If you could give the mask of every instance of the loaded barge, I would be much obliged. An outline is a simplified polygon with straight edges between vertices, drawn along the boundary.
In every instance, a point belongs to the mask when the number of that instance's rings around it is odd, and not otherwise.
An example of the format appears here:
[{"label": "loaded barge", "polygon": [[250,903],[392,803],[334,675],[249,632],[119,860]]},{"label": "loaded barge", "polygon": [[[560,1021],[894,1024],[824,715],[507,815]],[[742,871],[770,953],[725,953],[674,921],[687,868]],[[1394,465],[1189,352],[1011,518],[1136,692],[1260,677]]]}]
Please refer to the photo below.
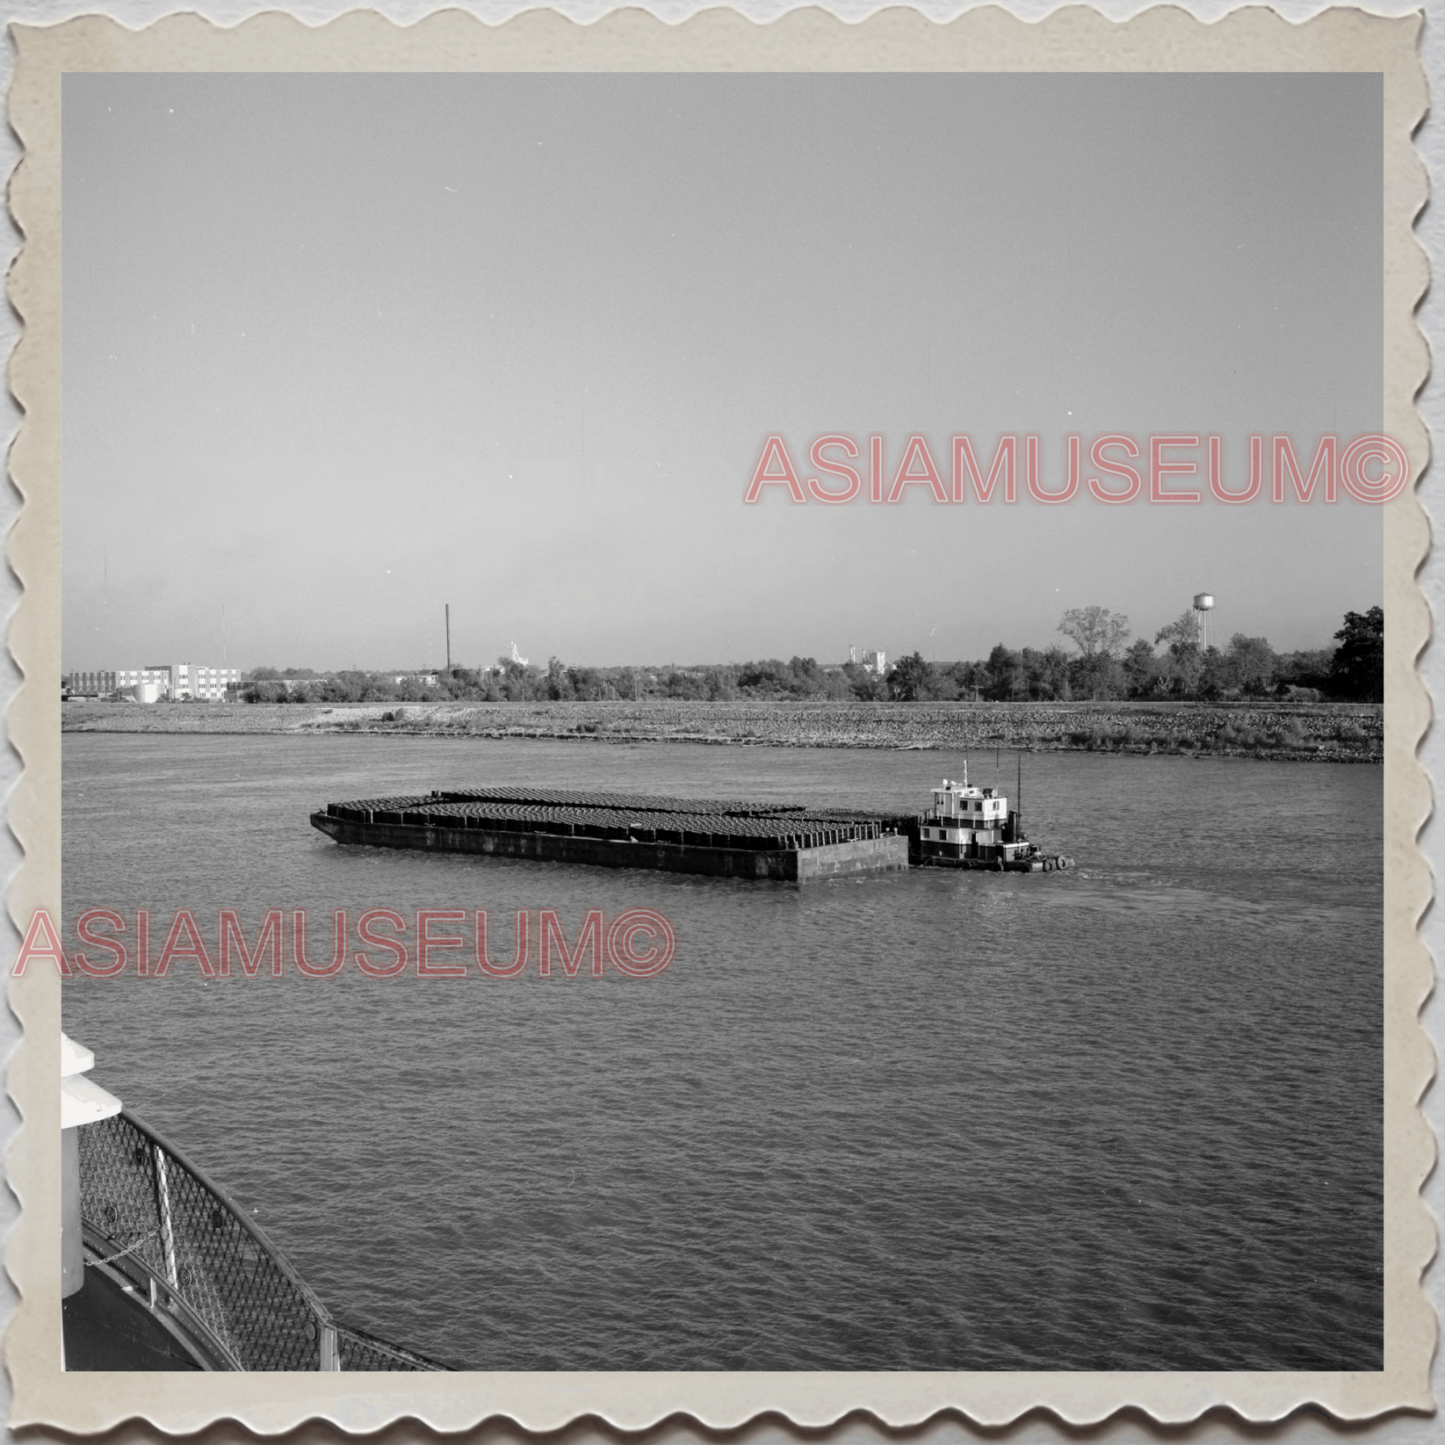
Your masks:
[{"label": "loaded barge", "polygon": [[1024,837],[1020,818],[993,789],[969,789],[966,781],[934,789],[934,807],[925,814],[891,814],[842,809],[811,809],[798,804],[679,798],[527,787],[488,787],[332,803],[311,815],[311,824],[341,844],[452,852],[752,879],[786,881],[904,870],[911,866],[945,866],[1027,872],[1070,866],[1072,860],[1046,854]]}]

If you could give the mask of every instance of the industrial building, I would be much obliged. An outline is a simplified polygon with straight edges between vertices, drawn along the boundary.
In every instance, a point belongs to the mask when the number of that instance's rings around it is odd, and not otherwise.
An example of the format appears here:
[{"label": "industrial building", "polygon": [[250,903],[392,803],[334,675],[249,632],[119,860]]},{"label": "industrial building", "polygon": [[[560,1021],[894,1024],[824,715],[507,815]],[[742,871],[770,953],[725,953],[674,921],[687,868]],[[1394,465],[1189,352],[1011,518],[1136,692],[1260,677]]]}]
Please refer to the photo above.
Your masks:
[{"label": "industrial building", "polygon": [[173,701],[190,700],[222,700],[228,688],[240,687],[241,670],[182,663],[166,665],[151,665],[139,668],[74,672],[65,675],[63,681],[72,694],[106,697],[118,692],[129,692],[137,701],[152,702],[165,698]]}]

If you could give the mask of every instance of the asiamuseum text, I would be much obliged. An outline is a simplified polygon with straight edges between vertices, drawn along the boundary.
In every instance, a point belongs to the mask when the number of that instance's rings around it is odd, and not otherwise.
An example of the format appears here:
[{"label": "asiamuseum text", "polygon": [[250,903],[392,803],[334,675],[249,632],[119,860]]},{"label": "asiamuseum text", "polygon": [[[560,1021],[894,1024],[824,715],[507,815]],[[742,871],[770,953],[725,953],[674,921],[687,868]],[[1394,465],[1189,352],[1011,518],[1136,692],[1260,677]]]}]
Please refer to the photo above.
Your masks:
[{"label": "asiamuseum text", "polygon": [[794,504],[846,505],[864,498],[871,504],[898,505],[919,489],[936,504],[1017,503],[1022,492],[1039,504],[1061,505],[1086,496],[1106,505],[1128,505],[1142,498],[1153,505],[1199,505],[1206,495],[1222,505],[1250,505],[1266,491],[1272,504],[1310,503],[1317,495],[1331,505],[1344,493],[1358,502],[1380,506],[1404,492],[1412,471],[1406,450],[1388,435],[1364,434],[1344,443],[1335,435],[1320,436],[1307,467],[1289,434],[1251,435],[1240,456],[1227,465],[1223,436],[1180,433],[1150,435],[1141,442],[1121,431],[1097,435],[1086,449],[1080,433],[1066,436],[1061,457],[1042,461],[1039,435],[1004,434],[997,439],[991,458],[966,432],[950,436],[946,474],[926,437],[915,432],[898,449],[889,449],[880,433],[866,437],[864,446],[852,435],[836,432],[816,436],[806,450],[808,466],[799,467],[783,434],[768,434],[745,490],[744,503],[755,506],[777,488]]},{"label": "asiamuseum text", "polygon": [[517,910],[511,922],[511,948],[494,959],[488,910],[420,909],[410,919],[390,907],[364,909],[356,918],[353,952],[349,910],[334,910],[327,953],[308,938],[306,909],[267,910],[250,943],[236,909],[219,909],[209,947],[192,909],[176,909],[168,922],[137,909],[129,920],[110,908],[88,908],[75,919],[74,935],[81,946],[67,953],[48,911],[38,908],[32,916],[11,973],[22,976],[30,963],[53,965],[62,976],[112,977],[129,972],[141,978],[167,978],[173,966],[195,970],[205,978],[284,976],[288,961],[303,977],[324,978],[338,974],[348,965],[370,977],[462,978],[473,974],[502,979],[519,977],[534,965],[538,977],[587,975],[599,979],[609,970],[631,978],[654,978],[670,966],[678,946],[675,931],[665,915],[651,908],[630,908],[608,919],[602,909],[586,910],[572,944],[554,909]]}]

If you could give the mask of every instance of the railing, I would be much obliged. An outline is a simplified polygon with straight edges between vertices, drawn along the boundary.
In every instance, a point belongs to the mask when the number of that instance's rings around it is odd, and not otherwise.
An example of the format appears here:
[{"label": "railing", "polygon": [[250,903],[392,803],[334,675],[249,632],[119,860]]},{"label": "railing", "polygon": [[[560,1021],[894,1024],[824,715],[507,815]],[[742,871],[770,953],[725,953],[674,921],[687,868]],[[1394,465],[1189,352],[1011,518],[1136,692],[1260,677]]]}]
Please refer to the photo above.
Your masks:
[{"label": "railing", "polygon": [[266,1236],[206,1175],[139,1119],[124,1112],[79,1129],[82,1223],[97,1264],[119,1273],[145,1293],[154,1312],[170,1321],[212,1368],[236,1370],[439,1370],[447,1367],[338,1323]]},{"label": "railing", "polygon": [[438,1371],[447,1367],[395,1344],[389,1343],[358,1329],[338,1324],[336,1329],[339,1363],[336,1368],[348,1371]]}]

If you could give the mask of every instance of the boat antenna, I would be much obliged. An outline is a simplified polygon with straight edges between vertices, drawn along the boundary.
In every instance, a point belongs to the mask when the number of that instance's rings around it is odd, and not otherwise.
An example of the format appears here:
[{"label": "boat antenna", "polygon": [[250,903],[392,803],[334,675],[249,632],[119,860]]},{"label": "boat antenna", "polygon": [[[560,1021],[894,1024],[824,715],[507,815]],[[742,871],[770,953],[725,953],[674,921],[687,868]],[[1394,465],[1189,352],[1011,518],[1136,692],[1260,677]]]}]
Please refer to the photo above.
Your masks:
[{"label": "boat antenna", "polygon": [[1017,773],[1016,832],[1021,833],[1023,822],[1022,795],[1021,768],[1021,754],[1016,755]]}]

